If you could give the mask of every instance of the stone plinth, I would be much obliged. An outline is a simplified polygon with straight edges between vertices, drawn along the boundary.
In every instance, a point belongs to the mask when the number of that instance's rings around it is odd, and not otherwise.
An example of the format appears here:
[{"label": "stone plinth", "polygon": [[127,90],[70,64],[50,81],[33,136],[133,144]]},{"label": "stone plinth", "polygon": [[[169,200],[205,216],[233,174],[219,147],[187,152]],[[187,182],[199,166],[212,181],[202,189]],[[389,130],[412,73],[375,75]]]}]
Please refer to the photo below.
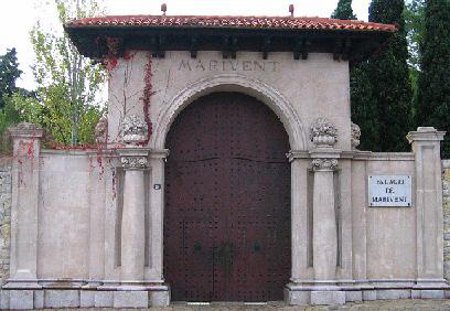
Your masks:
[{"label": "stone plinth", "polygon": [[24,122],[9,130],[13,140],[13,151],[12,178],[15,182],[13,183],[12,190],[11,227],[11,265],[10,278],[7,287],[12,288],[39,288],[36,282],[37,274],[38,218],[39,192],[40,170],[40,140],[43,135],[43,130],[32,124]]},{"label": "stone plinth", "polygon": [[417,232],[417,277],[419,281],[428,282],[443,281],[443,222],[442,199],[441,163],[440,156],[440,143],[443,139],[445,132],[438,131],[431,127],[419,127],[417,131],[409,132],[407,138],[411,144],[413,152],[415,155],[416,179],[416,200],[417,216],[416,220]]}]

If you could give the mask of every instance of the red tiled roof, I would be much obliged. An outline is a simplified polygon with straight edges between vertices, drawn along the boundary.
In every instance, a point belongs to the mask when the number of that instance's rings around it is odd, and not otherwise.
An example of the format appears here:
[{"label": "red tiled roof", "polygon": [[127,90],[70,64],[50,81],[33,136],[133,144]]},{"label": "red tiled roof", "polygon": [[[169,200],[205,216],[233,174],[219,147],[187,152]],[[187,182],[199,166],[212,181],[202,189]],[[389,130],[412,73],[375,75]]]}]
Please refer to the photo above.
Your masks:
[{"label": "red tiled roof", "polygon": [[327,18],[311,17],[280,17],[222,16],[163,16],[141,15],[133,16],[111,16],[87,18],[72,21],[67,23],[66,27],[71,28],[79,28],[130,27],[151,28],[155,27],[206,28],[225,28],[248,29],[267,29],[290,30],[315,30],[363,32],[395,32],[397,29],[395,25],[383,24],[350,20],[340,20]]}]

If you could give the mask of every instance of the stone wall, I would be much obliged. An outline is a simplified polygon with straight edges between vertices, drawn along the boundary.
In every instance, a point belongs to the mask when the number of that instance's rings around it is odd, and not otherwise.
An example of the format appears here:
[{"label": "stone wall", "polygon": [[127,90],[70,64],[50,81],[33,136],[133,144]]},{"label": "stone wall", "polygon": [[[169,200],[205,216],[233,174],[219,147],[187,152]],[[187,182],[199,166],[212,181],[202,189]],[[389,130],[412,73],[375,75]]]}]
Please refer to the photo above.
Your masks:
[{"label": "stone wall", "polygon": [[11,162],[9,158],[0,158],[0,284],[3,284],[9,276],[10,262],[10,234],[11,212]]},{"label": "stone wall", "polygon": [[443,202],[444,224],[444,275],[447,280],[450,281],[450,160],[442,160],[443,174]]},{"label": "stone wall", "polygon": [[[9,276],[10,253],[9,255],[10,247],[11,195],[11,162],[9,158],[0,158],[0,283],[2,285]],[[442,165],[443,169],[442,173],[443,183],[443,201],[444,223],[444,275],[446,279],[450,281],[450,160],[443,160]]]}]

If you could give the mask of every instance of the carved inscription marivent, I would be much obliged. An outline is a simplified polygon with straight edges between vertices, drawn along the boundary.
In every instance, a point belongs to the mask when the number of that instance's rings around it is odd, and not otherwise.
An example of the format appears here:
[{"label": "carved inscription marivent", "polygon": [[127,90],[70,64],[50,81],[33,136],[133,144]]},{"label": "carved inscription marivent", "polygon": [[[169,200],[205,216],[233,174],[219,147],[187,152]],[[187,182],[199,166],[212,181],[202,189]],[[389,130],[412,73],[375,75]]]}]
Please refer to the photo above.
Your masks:
[{"label": "carved inscription marivent", "polygon": [[199,71],[222,72],[233,72],[237,71],[252,72],[279,72],[280,62],[276,61],[252,60],[214,60],[216,59],[208,60],[196,60],[182,59],[178,65],[178,71]]}]

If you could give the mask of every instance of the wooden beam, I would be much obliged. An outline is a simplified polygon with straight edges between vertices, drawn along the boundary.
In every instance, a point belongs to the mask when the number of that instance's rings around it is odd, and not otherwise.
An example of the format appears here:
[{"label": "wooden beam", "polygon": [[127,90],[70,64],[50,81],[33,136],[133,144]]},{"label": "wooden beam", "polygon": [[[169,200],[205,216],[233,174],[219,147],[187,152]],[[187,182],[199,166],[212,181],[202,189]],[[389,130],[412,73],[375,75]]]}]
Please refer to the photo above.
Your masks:
[{"label": "wooden beam", "polygon": [[159,58],[164,58],[165,56],[165,52],[164,48],[165,38],[163,35],[158,35],[160,36],[153,36],[151,39],[151,44],[153,48],[153,50],[152,57]]},{"label": "wooden beam", "polygon": [[197,40],[196,36],[192,36],[191,39],[191,43],[190,50],[191,58],[195,59],[196,57],[197,59],[198,45],[198,38]]},{"label": "wooden beam", "polygon": [[306,60],[308,57],[308,50],[311,45],[311,43],[310,41],[305,39],[306,38],[300,38],[296,41],[294,49],[294,58],[295,60],[299,60],[301,56],[302,61],[303,60]]},{"label": "wooden beam", "polygon": [[335,41],[333,51],[333,59],[336,61],[340,61],[343,51],[343,41],[342,39],[338,39],[336,40]]},{"label": "wooden beam", "polygon": [[236,59],[236,53],[238,49],[238,41],[237,37],[233,36],[229,36],[231,37],[225,37],[224,39],[223,58],[226,59],[229,57],[233,58],[231,59]]},{"label": "wooden beam", "polygon": [[350,38],[347,38],[345,41],[342,55],[342,59],[346,61],[349,60],[352,46],[352,43]]},{"label": "wooden beam", "polygon": [[262,48],[263,56],[263,58],[265,61],[268,57],[268,53],[269,53],[272,41],[270,37],[265,37],[264,40]]}]

